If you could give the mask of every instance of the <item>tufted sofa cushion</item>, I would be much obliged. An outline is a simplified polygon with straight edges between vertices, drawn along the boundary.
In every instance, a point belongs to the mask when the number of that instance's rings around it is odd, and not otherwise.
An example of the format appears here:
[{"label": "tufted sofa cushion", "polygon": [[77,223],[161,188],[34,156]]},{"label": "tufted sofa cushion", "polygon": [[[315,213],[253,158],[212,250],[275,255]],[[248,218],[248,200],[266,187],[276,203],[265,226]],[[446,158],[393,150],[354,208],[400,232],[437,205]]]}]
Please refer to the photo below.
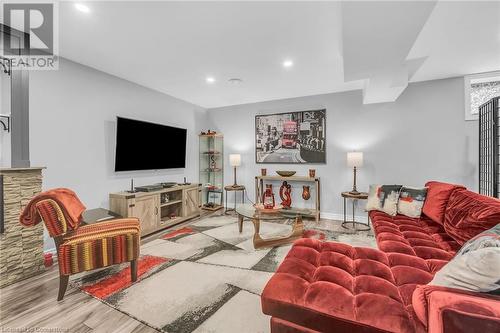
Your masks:
[{"label": "tufted sofa cushion", "polygon": [[440,269],[446,263],[451,260],[460,247],[458,243],[446,233],[443,227],[425,216],[418,218],[412,218],[401,215],[392,216],[379,212],[374,211],[370,213],[370,217],[377,239],[379,249],[387,253],[400,253],[419,257],[425,260],[434,268],[433,273]]},{"label": "tufted sofa cushion", "polygon": [[[263,313],[273,316],[271,323],[272,332],[351,332],[424,332],[446,320],[448,313],[445,308],[441,317],[425,318],[425,306],[433,306],[432,299],[422,302],[418,291],[413,295],[416,288],[422,289],[445,264],[454,257],[463,242],[481,232],[500,219],[500,200],[484,197],[466,190],[461,186],[436,182],[428,182],[429,191],[421,218],[412,218],[401,215],[391,216],[379,211],[370,211],[370,216],[377,239],[379,250],[354,247],[340,243],[306,239],[297,240],[287,256],[266,286],[261,296]],[[452,332],[457,322],[464,327],[476,327],[477,322],[469,322],[468,312],[473,305],[469,299],[465,299],[468,311],[459,313],[461,319],[457,321],[455,316],[446,327]],[[456,293],[450,291],[446,295],[436,294],[438,299],[449,297],[456,299],[457,308],[465,309]],[[473,307],[479,314],[477,318],[484,316],[482,304]],[[493,319],[483,326],[498,322],[498,315],[494,314]]]},{"label": "tufted sofa cushion", "polygon": [[427,196],[422,210],[425,215],[433,221],[439,224],[444,225],[444,217],[449,198],[454,191],[458,189],[466,189],[463,186],[435,181],[430,181],[425,184],[428,190],[427,192]]},{"label": "tufted sofa cushion", "polygon": [[491,228],[499,223],[500,219],[500,200],[495,198],[485,196],[466,190],[459,190],[452,193],[449,199],[445,215],[444,228],[449,235],[461,245],[482,232]]},{"label": "tufted sofa cushion", "polygon": [[323,242],[312,239],[301,239],[296,241],[287,256],[265,288],[262,295],[263,313],[322,332],[337,332],[350,330],[354,332],[372,332],[376,331],[403,332],[419,332],[424,330],[419,320],[415,320],[412,304],[412,293],[418,285],[427,283],[432,280],[433,275],[439,264],[410,254],[400,253],[385,253],[376,249],[353,247],[349,245],[335,242]]}]

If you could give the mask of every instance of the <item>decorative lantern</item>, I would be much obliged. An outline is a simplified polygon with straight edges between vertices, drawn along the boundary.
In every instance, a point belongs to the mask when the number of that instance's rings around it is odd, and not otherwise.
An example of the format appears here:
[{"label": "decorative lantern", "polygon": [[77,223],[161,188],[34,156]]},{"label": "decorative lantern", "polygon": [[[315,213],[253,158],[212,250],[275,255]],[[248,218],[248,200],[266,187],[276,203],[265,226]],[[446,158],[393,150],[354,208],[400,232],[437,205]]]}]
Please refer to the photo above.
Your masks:
[{"label": "decorative lantern", "polygon": [[275,205],[275,200],[273,191],[272,186],[272,184],[266,184],[266,189],[263,195],[262,201],[265,209],[273,209]]}]

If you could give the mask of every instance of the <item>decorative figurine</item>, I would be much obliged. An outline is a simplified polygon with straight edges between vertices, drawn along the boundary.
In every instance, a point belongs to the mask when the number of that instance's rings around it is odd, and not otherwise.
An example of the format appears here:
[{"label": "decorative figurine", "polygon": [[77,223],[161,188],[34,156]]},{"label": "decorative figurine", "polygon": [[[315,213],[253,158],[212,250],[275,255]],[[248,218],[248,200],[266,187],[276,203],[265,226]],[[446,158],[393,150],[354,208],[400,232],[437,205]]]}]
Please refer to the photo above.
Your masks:
[{"label": "decorative figurine", "polygon": [[291,206],[291,185],[286,182],[288,181],[284,181],[280,188],[279,194],[282,201],[281,204],[283,207],[284,208],[290,208]]},{"label": "decorative figurine", "polygon": [[266,189],[263,195],[262,201],[265,209],[273,209],[275,205],[275,200],[274,195],[271,184],[266,184]]},{"label": "decorative figurine", "polygon": [[215,170],[216,170],[217,166],[216,160],[216,156],[214,155],[210,155],[210,169]]},{"label": "decorative figurine", "polygon": [[310,191],[310,186],[308,186],[304,185],[303,187],[302,198],[305,200],[309,200],[311,196]]},{"label": "decorative figurine", "polygon": [[208,132],[201,131],[201,135],[214,135],[218,132],[215,131],[209,130],[206,131]]},{"label": "decorative figurine", "polygon": [[266,176],[267,174],[267,169],[266,168],[262,168],[261,171],[261,176]]},{"label": "decorative figurine", "polygon": [[314,178],[315,178],[316,172],[316,170],[314,169],[309,169],[309,177]]}]

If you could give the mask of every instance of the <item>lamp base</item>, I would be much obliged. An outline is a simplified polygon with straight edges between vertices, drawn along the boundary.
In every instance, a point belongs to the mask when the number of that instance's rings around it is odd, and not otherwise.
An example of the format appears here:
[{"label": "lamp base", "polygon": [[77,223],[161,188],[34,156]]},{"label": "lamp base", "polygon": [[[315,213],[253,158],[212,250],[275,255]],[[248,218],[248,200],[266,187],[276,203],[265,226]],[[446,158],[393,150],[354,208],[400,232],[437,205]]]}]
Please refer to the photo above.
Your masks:
[{"label": "lamp base", "polygon": [[357,169],[355,165],[353,168],[353,187],[351,191],[349,193],[352,195],[358,195],[361,193],[357,191],[356,180],[356,173]]},{"label": "lamp base", "polygon": [[234,182],[232,186],[233,188],[237,188],[239,185],[237,184],[236,169],[236,165],[234,168]]}]

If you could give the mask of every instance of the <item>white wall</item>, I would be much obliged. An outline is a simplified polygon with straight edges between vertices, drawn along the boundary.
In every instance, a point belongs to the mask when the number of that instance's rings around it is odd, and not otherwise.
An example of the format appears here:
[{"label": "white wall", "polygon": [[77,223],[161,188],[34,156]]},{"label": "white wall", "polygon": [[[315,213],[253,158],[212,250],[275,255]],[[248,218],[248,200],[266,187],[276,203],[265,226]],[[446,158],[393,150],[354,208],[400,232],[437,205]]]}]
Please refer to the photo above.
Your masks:
[{"label": "white wall", "polygon": [[[260,168],[267,168],[270,175],[276,170],[296,170],[298,175],[306,175],[309,168],[315,168],[322,181],[322,211],[325,217],[339,218],[343,212],[340,192],[352,189],[352,170],[346,166],[346,152],[353,150],[363,151],[365,164],[358,172],[358,190],[366,191],[371,183],[399,184],[423,186],[426,181],[433,179],[463,184],[473,190],[477,190],[477,122],[465,122],[464,117],[463,77],[410,84],[396,102],[370,105],[363,105],[361,91],[344,92],[212,109],[208,110],[209,119],[216,129],[224,134],[226,156],[232,153],[242,153],[242,165],[238,170],[239,182],[247,186],[250,198],[254,198],[254,176],[260,172]],[[282,165],[256,164],[254,152],[255,146],[255,115],[260,114],[305,110],[327,108],[327,163],[322,165]],[[295,202],[301,202],[300,194],[302,187],[293,189]],[[226,172],[225,184],[232,183],[232,172]],[[356,214],[366,216],[359,206]],[[226,169],[230,165],[226,159]]]},{"label": "white wall", "polygon": [[[421,187],[429,178],[464,184],[473,190],[477,190],[477,122],[464,122],[463,79],[459,78],[424,82],[412,84],[395,103],[362,105],[361,91],[357,91],[313,96],[212,109],[206,113],[202,108],[87,67],[62,59],[58,71],[30,72],[30,152],[32,166],[45,166],[43,188],[65,187],[74,189],[88,208],[108,207],[108,193],[128,188],[130,178],[134,178],[136,185],[167,181],[181,181],[185,175],[190,181],[198,181],[198,130],[211,127],[224,133],[226,157],[231,153],[242,153],[242,165],[238,170],[238,180],[247,186],[250,198],[254,198],[254,178],[264,166],[271,175],[275,170],[286,169],[296,170],[303,175],[313,166],[322,180],[322,211],[325,217],[339,218],[342,211],[341,191],[351,189],[353,171],[346,166],[346,151],[359,150],[365,152],[365,166],[359,170],[358,188],[365,191],[370,183],[399,183]],[[327,108],[327,165],[272,165],[255,163],[254,118],[256,114],[296,111],[319,108]],[[187,169],[174,170],[114,173],[115,119],[116,115],[187,128],[188,134]],[[232,184],[232,173],[226,158],[225,184]],[[159,152],[168,154],[168,143],[156,145]],[[301,188],[294,189],[294,202],[299,202]],[[46,249],[53,247],[52,242],[46,242]],[[364,215],[359,207],[357,215]]]},{"label": "white wall", "polygon": [[[58,71],[34,71],[30,73],[30,154],[32,166],[45,166],[43,185],[44,189],[63,187],[73,189],[88,208],[108,207],[108,193],[128,189],[132,177],[137,186],[165,181],[182,181],[184,176],[190,181],[198,181],[198,131],[204,124],[205,112],[202,108],[76,63],[61,58]],[[184,128],[188,129],[187,156],[187,167],[184,169],[114,173],[114,159],[116,115]],[[168,154],[172,142],[153,143],[159,154]],[[45,248],[52,248],[52,242],[47,241]]]},{"label": "white wall", "polygon": [[[5,73],[1,68],[0,71],[0,115],[11,115],[11,87],[10,76]],[[2,125],[0,123],[0,167],[11,167],[11,133],[4,130]],[[7,123],[7,119],[3,118],[1,120],[5,123]]]}]

